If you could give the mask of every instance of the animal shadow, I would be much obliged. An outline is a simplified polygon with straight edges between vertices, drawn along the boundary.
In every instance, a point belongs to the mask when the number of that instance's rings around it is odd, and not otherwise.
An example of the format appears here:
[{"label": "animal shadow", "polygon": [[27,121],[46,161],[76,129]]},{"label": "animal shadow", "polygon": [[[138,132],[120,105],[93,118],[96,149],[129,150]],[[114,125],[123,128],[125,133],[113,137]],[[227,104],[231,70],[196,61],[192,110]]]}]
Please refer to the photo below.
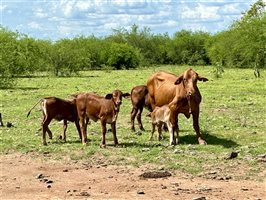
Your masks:
[{"label": "animal shadow", "polygon": [[[229,139],[223,138],[221,138],[215,135],[210,134],[208,131],[204,130],[201,131],[203,137],[207,143],[207,145],[220,145],[226,148],[230,148],[238,146],[238,144],[236,142]],[[180,133],[180,138],[179,140],[180,144],[198,144],[195,134],[191,134],[183,136]]]}]

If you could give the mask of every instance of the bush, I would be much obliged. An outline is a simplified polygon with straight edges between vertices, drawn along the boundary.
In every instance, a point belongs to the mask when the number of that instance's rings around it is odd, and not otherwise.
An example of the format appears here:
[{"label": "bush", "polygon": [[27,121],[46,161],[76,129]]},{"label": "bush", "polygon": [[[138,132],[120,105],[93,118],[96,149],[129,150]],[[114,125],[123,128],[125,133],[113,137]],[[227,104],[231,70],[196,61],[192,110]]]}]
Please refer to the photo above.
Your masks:
[{"label": "bush", "polygon": [[137,50],[131,46],[127,45],[129,44],[124,44],[112,43],[109,49],[108,48],[106,53],[105,51],[105,55],[107,58],[106,65],[108,65],[113,67],[116,69],[130,69],[135,68],[139,65],[140,61],[140,56],[138,50]]}]

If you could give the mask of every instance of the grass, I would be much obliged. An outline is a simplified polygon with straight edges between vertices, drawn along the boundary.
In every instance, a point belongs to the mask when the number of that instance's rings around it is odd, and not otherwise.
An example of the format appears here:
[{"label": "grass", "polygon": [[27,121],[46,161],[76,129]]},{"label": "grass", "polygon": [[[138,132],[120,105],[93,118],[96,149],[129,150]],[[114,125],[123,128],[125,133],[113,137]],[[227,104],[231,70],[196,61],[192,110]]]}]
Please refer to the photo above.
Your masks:
[{"label": "grass", "polygon": [[[101,95],[105,95],[115,89],[119,89],[125,92],[130,92],[131,88],[136,85],[145,84],[149,76],[155,71],[163,70],[178,74],[185,70],[187,66],[162,66],[147,69],[118,71],[92,71],[82,72],[80,76],[64,78],[37,76],[30,78],[19,78],[17,86],[11,89],[0,90],[0,110],[5,125],[7,121],[14,123],[13,128],[0,127],[0,150],[1,154],[17,152],[41,155],[49,153],[49,159],[68,159],[96,163],[103,160],[109,164],[126,165],[132,165],[137,166],[149,164],[159,168],[176,169],[195,175],[214,169],[222,168],[223,173],[233,173],[236,169],[243,172],[234,175],[239,178],[243,177],[261,180],[266,177],[258,177],[259,172],[263,170],[264,163],[257,160],[257,156],[266,153],[265,121],[266,105],[265,71],[261,72],[263,78],[255,79],[252,69],[226,69],[221,78],[217,79],[213,73],[213,67],[192,67],[201,75],[210,79],[205,83],[198,82],[198,86],[203,97],[200,116],[200,126],[208,145],[204,146],[198,145],[192,125],[192,119],[187,120],[183,115],[179,115],[180,139],[180,144],[173,147],[168,145],[170,136],[164,132],[164,139],[159,143],[154,136],[154,141],[149,141],[151,127],[149,118],[145,117],[146,111],[145,109],[142,117],[144,126],[146,130],[140,135],[130,132],[130,119],[131,103],[130,99],[124,99],[119,113],[117,125],[118,139],[120,144],[118,148],[113,147],[113,140],[111,132],[107,134],[107,149],[100,149],[101,131],[100,122],[92,123],[88,128],[89,145],[84,146],[80,143],[74,124],[69,124],[66,143],[59,142],[56,138],[62,131],[62,125],[54,121],[50,126],[55,138],[49,142],[47,146],[41,146],[41,136],[35,132],[40,128],[41,118],[41,112],[37,109],[26,119],[27,111],[40,99],[46,96],[55,96],[63,98],[68,98],[70,94],[86,91],[94,91]],[[233,150],[240,151],[239,156],[233,160],[224,159]]]}]

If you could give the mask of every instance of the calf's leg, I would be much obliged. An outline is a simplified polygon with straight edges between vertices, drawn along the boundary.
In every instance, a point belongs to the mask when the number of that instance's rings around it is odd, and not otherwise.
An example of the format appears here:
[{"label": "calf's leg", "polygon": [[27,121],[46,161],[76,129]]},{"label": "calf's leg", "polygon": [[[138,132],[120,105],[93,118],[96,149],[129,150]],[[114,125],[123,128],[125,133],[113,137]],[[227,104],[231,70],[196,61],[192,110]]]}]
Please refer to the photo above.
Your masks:
[{"label": "calf's leg", "polygon": [[118,141],[116,133],[116,122],[115,122],[111,124],[112,132],[113,133],[114,145],[117,146],[118,145]]},{"label": "calf's leg", "polygon": [[86,145],[87,143],[87,135],[86,131],[87,127],[86,129],[85,117],[80,117],[80,121],[79,122],[82,135],[82,141],[83,145]]},{"label": "calf's leg", "polygon": [[102,133],[102,139],[100,147],[101,145],[101,148],[106,148],[106,121],[102,120],[101,119]]},{"label": "calf's leg", "polygon": [[47,116],[45,116],[42,123],[42,141],[43,145],[47,145],[46,138],[46,133],[49,128],[48,127],[48,126],[50,123],[52,119]]},{"label": "calf's leg", "polygon": [[158,122],[157,126],[158,128],[158,141],[162,140],[162,130],[163,122]]},{"label": "calf's leg", "polygon": [[143,110],[143,107],[140,107],[137,115],[138,127],[139,125],[140,130],[145,131],[143,127],[141,119],[141,115]]},{"label": "calf's leg", "polygon": [[150,139],[151,142],[153,139],[153,135],[155,131],[156,123],[152,123],[152,129]]},{"label": "calf's leg", "polygon": [[134,131],[135,131],[134,121],[137,113],[138,111],[138,110],[134,105],[131,112],[131,130]]}]

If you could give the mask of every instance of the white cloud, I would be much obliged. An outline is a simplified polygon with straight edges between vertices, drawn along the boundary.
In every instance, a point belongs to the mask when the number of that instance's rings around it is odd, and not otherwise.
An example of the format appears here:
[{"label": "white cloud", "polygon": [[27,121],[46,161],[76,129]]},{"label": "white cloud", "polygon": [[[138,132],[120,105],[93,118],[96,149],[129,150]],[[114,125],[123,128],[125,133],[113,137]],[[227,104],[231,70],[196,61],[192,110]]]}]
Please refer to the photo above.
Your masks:
[{"label": "white cloud", "polygon": [[33,22],[28,23],[28,26],[33,29],[37,29],[41,30],[42,28],[38,23],[33,21]]},{"label": "white cloud", "polygon": [[0,5],[0,10],[1,12],[5,10],[6,7],[7,9],[7,5]]},{"label": "white cloud", "polygon": [[219,8],[215,6],[207,6],[203,4],[199,3],[193,8],[192,8],[188,6],[184,6],[184,7],[181,13],[181,18],[184,19],[190,19],[195,20],[193,19],[200,20],[210,20],[210,21],[219,19],[218,10]]},{"label": "white cloud", "polygon": [[[255,0],[186,0],[95,0],[44,0],[40,1],[5,1],[5,5],[0,5],[0,10],[3,11],[3,17],[4,26],[8,26],[12,28],[19,27],[18,31],[30,29],[28,32],[36,34],[37,38],[49,35],[55,39],[61,38],[66,36],[69,37],[81,34],[91,34],[103,36],[110,34],[112,29],[120,27],[129,28],[132,24],[136,24],[140,27],[148,26],[156,33],[163,33],[167,32],[171,35],[175,32],[186,28],[192,30],[205,30],[210,32],[214,32],[225,29],[234,20],[240,17],[242,11],[246,11]],[[9,15],[8,10],[14,11]]]}]

